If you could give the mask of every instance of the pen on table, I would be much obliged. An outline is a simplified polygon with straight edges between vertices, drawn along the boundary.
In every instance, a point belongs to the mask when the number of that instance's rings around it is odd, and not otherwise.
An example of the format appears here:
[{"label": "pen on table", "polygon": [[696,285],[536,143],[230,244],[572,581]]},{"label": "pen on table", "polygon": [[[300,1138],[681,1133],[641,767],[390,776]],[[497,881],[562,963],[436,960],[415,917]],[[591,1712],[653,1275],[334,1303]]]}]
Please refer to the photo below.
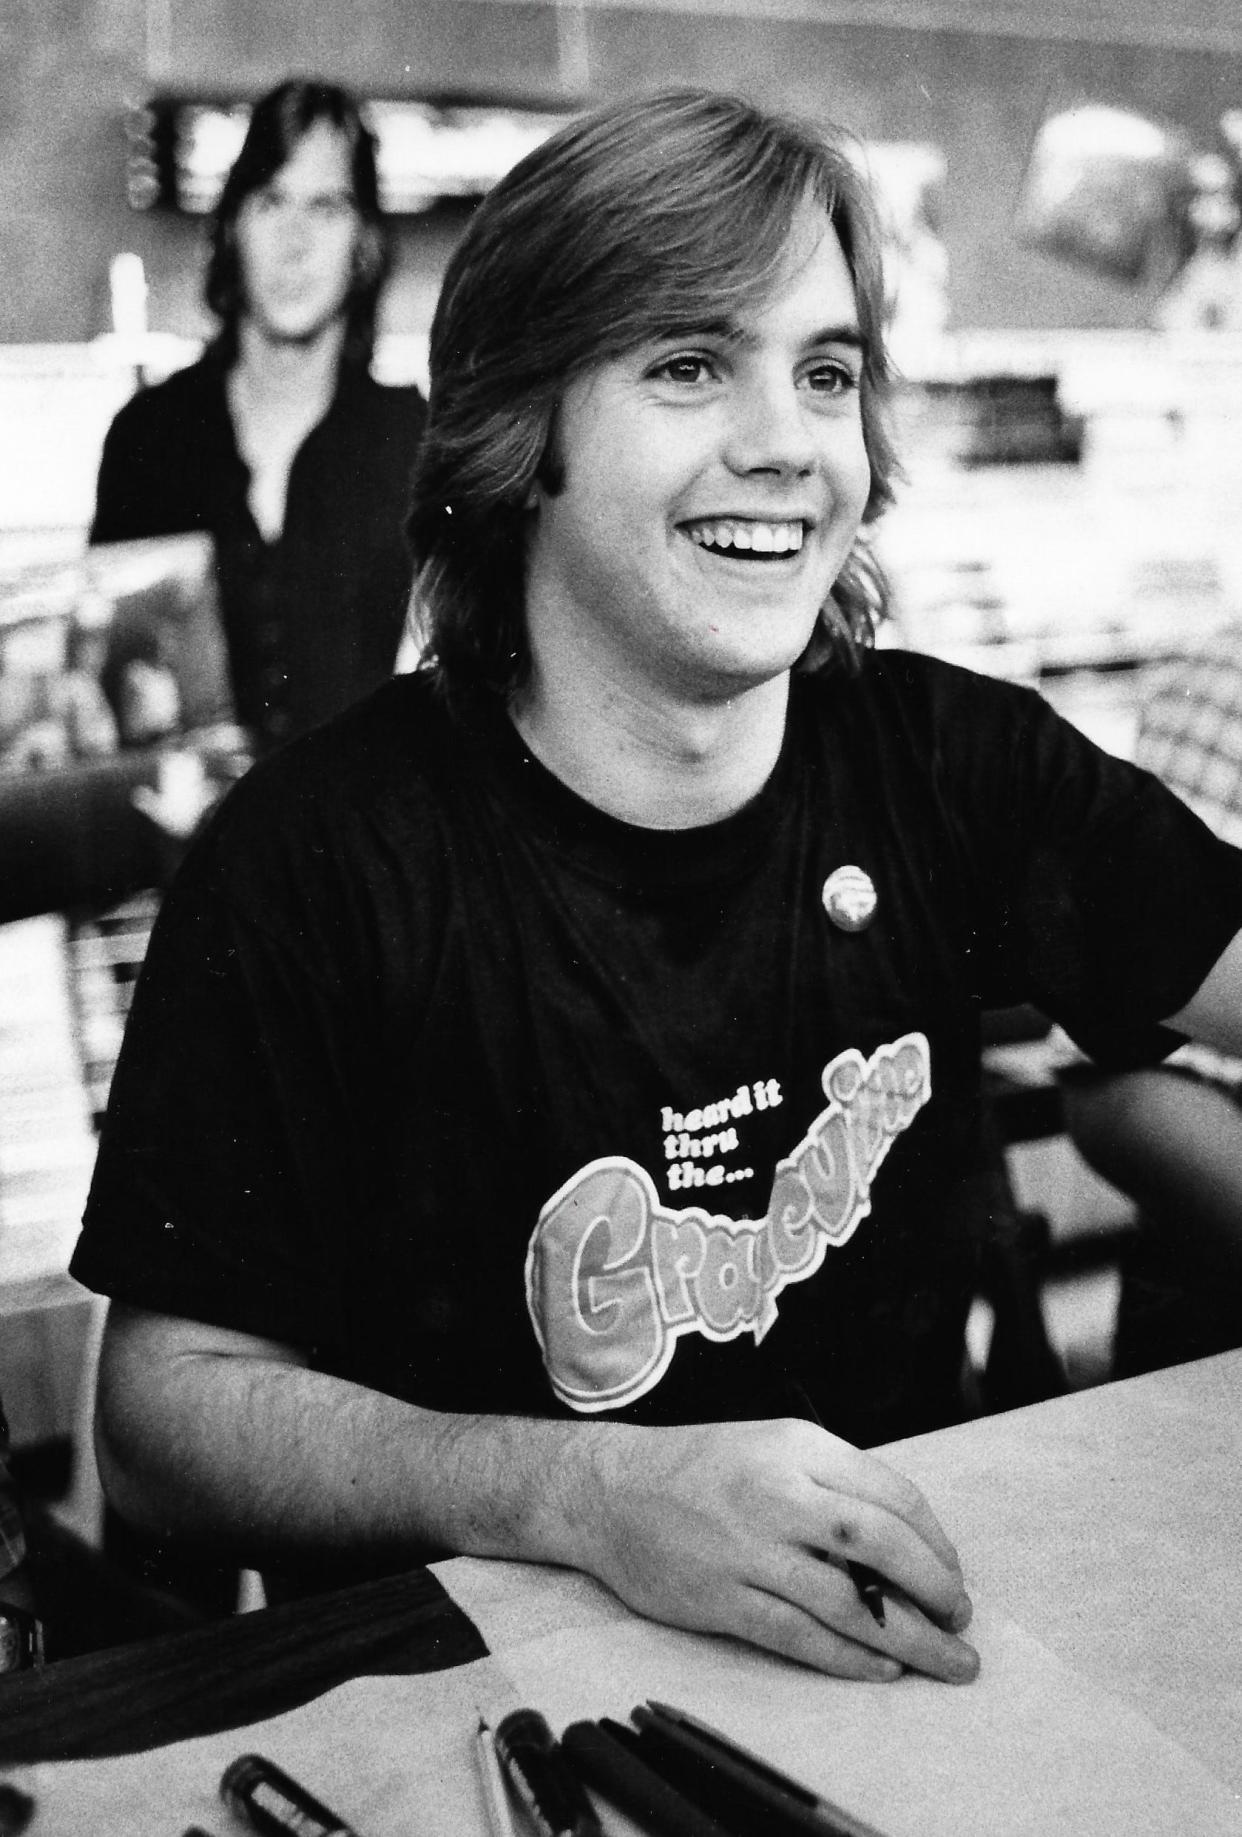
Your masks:
[{"label": "pen on table", "polygon": [[476,1754],[491,1837],[516,1837],[514,1825],[492,1731],[484,1719],[480,1717],[476,1734]]},{"label": "pen on table", "polygon": [[562,1746],[581,1777],[604,1798],[614,1804],[655,1837],[733,1837],[729,1829],[678,1790],[644,1760],[639,1738],[633,1729],[606,1717],[595,1723],[585,1721],[572,1724],[563,1731]]},{"label": "pen on table", "polygon": [[220,1796],[231,1811],[264,1837],[359,1837],[350,1826],[278,1766],[258,1754],[246,1754],[231,1762],[220,1782]]},{"label": "pen on table", "polygon": [[601,1826],[583,1786],[540,1712],[522,1707],[509,1712],[498,1721],[493,1732],[496,1753],[505,1772],[540,1837],[604,1837]]},{"label": "pen on table", "polygon": [[734,1829],[812,1834],[816,1837],[882,1837],[877,1830],[688,1713],[655,1701],[635,1709],[631,1715],[655,1762],[669,1768],[675,1784],[679,1775],[687,1791]]},{"label": "pen on table", "polygon": [[[877,1625],[884,1626],[886,1622],[883,1592],[883,1578],[873,1568],[858,1562],[846,1561],[844,1566],[850,1576],[863,1603]],[[803,1386],[795,1380],[788,1379],[789,1388],[799,1408],[815,1426],[823,1428],[824,1424]]]}]

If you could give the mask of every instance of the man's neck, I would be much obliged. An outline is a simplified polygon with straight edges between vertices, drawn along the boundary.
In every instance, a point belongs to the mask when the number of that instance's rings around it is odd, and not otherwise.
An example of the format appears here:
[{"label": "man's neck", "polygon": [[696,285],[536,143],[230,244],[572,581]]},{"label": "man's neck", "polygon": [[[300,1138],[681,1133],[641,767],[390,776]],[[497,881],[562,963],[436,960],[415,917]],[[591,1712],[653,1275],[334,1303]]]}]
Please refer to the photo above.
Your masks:
[{"label": "man's neck", "polygon": [[682,829],[720,821],[756,797],[775,767],[784,736],[788,697],[787,675],[727,697],[693,700],[621,692],[599,683],[575,683],[573,693],[536,673],[530,686],[514,700],[510,715],[530,750],[551,772],[598,809],[640,827]]},{"label": "man's neck", "polygon": [[321,413],[327,407],[335,390],[344,338],[344,321],[337,317],[310,339],[294,340],[273,337],[244,315],[238,323],[237,357],[233,369],[233,383],[240,386],[248,402],[258,411],[277,412],[284,406],[296,404],[304,413],[309,403],[318,404]]},{"label": "man's neck", "polygon": [[239,355],[227,379],[227,396],[239,452],[251,475],[247,498],[256,524],[265,541],[276,542],[283,533],[291,468],[302,444],[327,413],[335,391],[344,325],[338,319],[311,341],[274,340],[244,318],[239,327]]}]

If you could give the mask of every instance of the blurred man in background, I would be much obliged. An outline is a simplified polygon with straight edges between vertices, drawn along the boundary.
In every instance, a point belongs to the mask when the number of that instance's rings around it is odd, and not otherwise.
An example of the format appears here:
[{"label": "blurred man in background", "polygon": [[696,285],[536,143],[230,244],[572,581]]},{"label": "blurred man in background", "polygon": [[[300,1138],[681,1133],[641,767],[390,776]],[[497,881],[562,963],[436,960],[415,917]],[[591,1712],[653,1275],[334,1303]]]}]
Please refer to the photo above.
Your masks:
[{"label": "blurred man in background", "polygon": [[227,178],[215,216],[204,295],[221,328],[200,361],[133,398],[117,415],[104,445],[91,538],[96,544],[205,529],[216,543],[220,595],[238,717],[264,751],[338,711],[391,675],[402,633],[411,573],[402,526],[425,406],[416,387],[384,387],[369,375],[378,302],[390,264],[390,235],[379,205],[375,144],[354,100],[335,84],[298,80],[279,85],[256,105],[241,152]]}]

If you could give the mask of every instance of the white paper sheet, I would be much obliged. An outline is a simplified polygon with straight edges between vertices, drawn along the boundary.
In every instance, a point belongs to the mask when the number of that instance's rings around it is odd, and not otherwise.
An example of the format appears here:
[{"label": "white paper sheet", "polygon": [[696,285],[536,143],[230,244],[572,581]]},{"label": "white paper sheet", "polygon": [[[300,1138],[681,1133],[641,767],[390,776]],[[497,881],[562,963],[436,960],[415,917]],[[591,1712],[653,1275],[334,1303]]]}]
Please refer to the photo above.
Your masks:
[{"label": "white paper sheet", "polygon": [[[689,1636],[613,1613],[603,1593],[585,1585],[572,1599],[590,1624],[541,1631],[502,1652],[503,1672],[493,1660],[415,1678],[357,1679],[301,1709],[245,1729],[115,1760],[76,1762],[25,1770],[40,1806],[30,1837],[78,1837],[116,1832],[128,1837],[177,1837],[193,1821],[222,1837],[238,1837],[216,1794],[227,1761],[248,1750],[267,1754],[310,1788],[365,1837],[487,1837],[471,1746],[478,1708],[507,1676],[556,1728],[581,1717],[624,1716],[644,1697],[662,1698],[705,1717],[892,1837],[1166,1837],[1226,1837],[1242,1832],[1242,1805],[1199,1762],[1130,1708],[1081,1678],[1013,1624],[980,1610],[973,1632],[985,1661],[980,1680],[960,1689],[908,1677],[891,1686],[864,1686],[821,1678],[729,1642]],[[546,1627],[558,1595],[554,1587],[526,1595],[534,1621]],[[609,1837],[627,1837],[633,1826],[609,1815]]]}]

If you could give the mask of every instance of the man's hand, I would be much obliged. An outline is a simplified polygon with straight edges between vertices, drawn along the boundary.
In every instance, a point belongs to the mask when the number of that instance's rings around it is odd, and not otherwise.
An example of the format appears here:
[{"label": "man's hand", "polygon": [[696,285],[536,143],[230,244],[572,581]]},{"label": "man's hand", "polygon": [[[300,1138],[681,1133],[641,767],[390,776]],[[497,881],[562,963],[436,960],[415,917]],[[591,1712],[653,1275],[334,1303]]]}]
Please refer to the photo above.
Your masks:
[{"label": "man's hand", "polygon": [[[611,1587],[633,1609],[658,1620],[694,1630],[732,1634],[826,1672],[858,1679],[888,1680],[906,1667],[947,1681],[967,1682],[978,1672],[978,1654],[955,1634],[968,1625],[971,1609],[955,1551],[917,1488],[878,1460],[804,1421],[776,1421],[631,1431],[607,1429],[593,1443],[590,1477],[575,1526],[575,1562]],[[865,1563],[884,1577],[885,1625],[876,1624],[844,1566],[847,1561]]]}]

